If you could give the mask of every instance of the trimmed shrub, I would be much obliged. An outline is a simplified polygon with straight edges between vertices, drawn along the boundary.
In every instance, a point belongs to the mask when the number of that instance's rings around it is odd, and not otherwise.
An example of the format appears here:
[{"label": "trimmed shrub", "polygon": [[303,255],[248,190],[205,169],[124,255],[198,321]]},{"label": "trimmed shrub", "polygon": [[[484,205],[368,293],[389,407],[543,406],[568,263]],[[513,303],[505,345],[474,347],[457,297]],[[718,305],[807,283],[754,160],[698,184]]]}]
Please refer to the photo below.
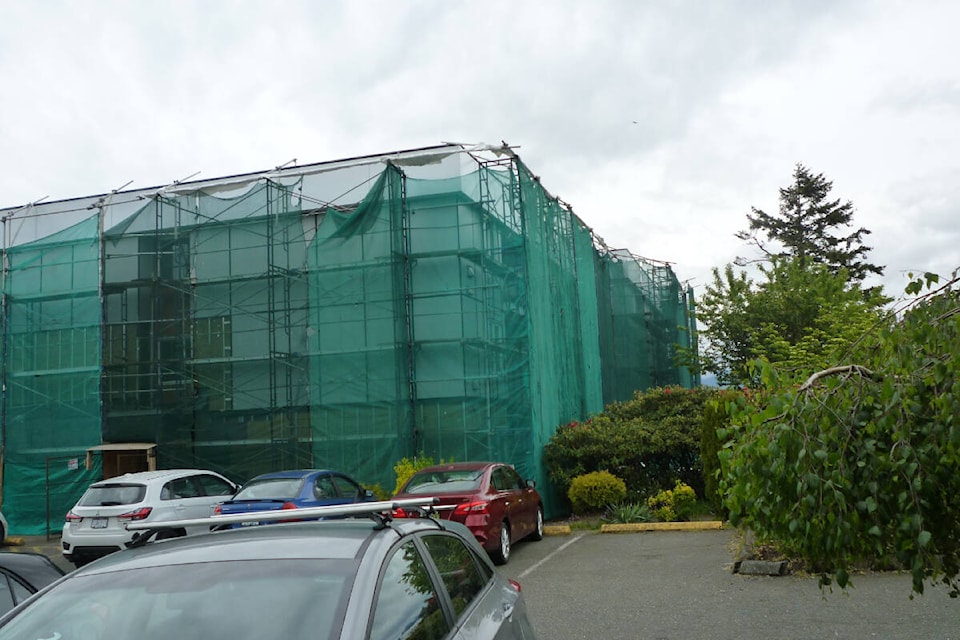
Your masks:
[{"label": "trimmed shrub", "polygon": [[688,520],[696,506],[697,497],[693,488],[679,481],[678,480],[673,490],[662,490],[648,499],[647,505],[653,512],[656,518],[664,522]]},{"label": "trimmed shrub", "polygon": [[602,510],[609,505],[621,502],[626,498],[627,493],[626,486],[623,480],[606,471],[597,471],[574,477],[567,494],[575,514],[583,514]]}]

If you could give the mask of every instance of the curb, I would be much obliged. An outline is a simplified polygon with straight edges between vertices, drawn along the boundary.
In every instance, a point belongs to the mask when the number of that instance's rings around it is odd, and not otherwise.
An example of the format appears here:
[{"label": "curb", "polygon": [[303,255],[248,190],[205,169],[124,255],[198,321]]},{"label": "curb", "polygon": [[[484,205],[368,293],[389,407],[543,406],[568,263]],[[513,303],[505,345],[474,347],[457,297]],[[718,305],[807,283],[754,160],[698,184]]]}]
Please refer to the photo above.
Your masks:
[{"label": "curb", "polygon": [[571,529],[569,525],[544,525],[544,535],[550,536],[563,535],[571,535]]},{"label": "curb", "polygon": [[600,530],[601,533],[622,533],[637,532],[660,531],[692,531],[713,530],[722,529],[723,525],[722,521],[695,521],[693,522],[664,522],[642,523],[620,524],[602,524]]}]

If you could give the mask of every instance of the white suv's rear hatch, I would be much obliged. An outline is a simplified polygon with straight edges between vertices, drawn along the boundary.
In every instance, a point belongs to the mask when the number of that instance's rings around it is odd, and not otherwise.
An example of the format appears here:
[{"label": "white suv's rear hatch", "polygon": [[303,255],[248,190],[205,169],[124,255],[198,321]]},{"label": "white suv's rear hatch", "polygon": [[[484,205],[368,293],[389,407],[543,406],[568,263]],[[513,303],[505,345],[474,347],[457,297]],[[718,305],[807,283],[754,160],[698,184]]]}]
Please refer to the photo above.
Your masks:
[{"label": "white suv's rear hatch", "polygon": [[72,514],[81,519],[71,522],[76,529],[84,530],[123,529],[119,516],[126,516],[123,521],[143,519],[149,512],[143,502],[146,495],[146,486],[138,483],[103,483],[91,486],[72,510]]}]

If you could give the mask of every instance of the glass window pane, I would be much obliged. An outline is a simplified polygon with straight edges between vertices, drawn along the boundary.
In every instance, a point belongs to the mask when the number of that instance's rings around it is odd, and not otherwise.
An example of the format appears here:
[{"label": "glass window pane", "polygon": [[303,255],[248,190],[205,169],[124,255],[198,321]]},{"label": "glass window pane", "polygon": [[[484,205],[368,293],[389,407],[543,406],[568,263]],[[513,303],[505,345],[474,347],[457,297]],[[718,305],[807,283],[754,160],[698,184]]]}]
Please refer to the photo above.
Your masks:
[{"label": "glass window pane", "polygon": [[341,497],[351,499],[360,499],[362,496],[362,488],[345,477],[339,476],[332,476],[333,482],[336,486],[338,492]]},{"label": "glass window pane", "polygon": [[12,609],[15,604],[13,596],[10,589],[10,584],[6,575],[0,573],[0,613],[4,613]]},{"label": "glass window pane", "polygon": [[205,496],[221,496],[232,495],[234,491],[233,487],[221,479],[214,476],[203,474],[196,477],[203,488]]},{"label": "glass window pane", "polygon": [[473,554],[461,540],[450,536],[433,535],[423,538],[424,542],[440,573],[458,617],[484,588],[490,578],[489,574],[484,575],[480,570]]},{"label": "glass window pane", "polygon": [[10,583],[14,599],[18,604],[28,598],[33,593],[23,585],[15,580],[10,580]]},{"label": "glass window pane", "polygon": [[202,562],[111,572],[67,579],[25,608],[21,614],[7,623],[0,634],[4,638],[95,638],[99,640],[161,639],[274,638],[340,638],[340,628],[356,565],[354,560],[271,560]]},{"label": "glass window pane", "polygon": [[408,542],[396,551],[385,568],[377,597],[370,636],[370,640],[390,640],[415,637],[419,640],[440,640],[449,630],[449,626],[439,606],[439,599],[421,558],[412,542]]},{"label": "glass window pane", "polygon": [[321,476],[316,479],[314,490],[315,499],[321,500],[334,498],[338,497],[330,476]]}]

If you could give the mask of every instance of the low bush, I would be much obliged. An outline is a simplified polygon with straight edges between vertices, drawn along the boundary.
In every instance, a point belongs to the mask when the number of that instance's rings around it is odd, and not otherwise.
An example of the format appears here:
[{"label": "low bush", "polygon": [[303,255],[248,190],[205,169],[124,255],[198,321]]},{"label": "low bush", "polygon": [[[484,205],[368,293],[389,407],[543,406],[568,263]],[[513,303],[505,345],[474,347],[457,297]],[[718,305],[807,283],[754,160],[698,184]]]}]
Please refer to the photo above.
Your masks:
[{"label": "low bush", "polygon": [[609,505],[621,502],[626,498],[627,492],[625,482],[616,476],[606,471],[596,471],[575,477],[572,481],[567,494],[575,514],[580,514],[603,510]]},{"label": "low bush", "polygon": [[602,517],[603,520],[614,524],[624,524],[650,522],[654,520],[653,512],[647,504],[638,503],[625,502],[609,505]]},{"label": "low bush", "polygon": [[[393,468],[396,475],[396,484],[392,495],[396,495],[407,481],[419,470],[435,464],[432,457],[419,456],[412,459],[405,457],[396,463]],[[441,459],[438,464],[451,463],[454,461],[452,457],[449,461]]]},{"label": "low bush", "polygon": [[688,520],[696,508],[697,504],[697,497],[693,488],[677,480],[674,489],[661,491],[649,498],[647,504],[657,519],[667,522]]}]

